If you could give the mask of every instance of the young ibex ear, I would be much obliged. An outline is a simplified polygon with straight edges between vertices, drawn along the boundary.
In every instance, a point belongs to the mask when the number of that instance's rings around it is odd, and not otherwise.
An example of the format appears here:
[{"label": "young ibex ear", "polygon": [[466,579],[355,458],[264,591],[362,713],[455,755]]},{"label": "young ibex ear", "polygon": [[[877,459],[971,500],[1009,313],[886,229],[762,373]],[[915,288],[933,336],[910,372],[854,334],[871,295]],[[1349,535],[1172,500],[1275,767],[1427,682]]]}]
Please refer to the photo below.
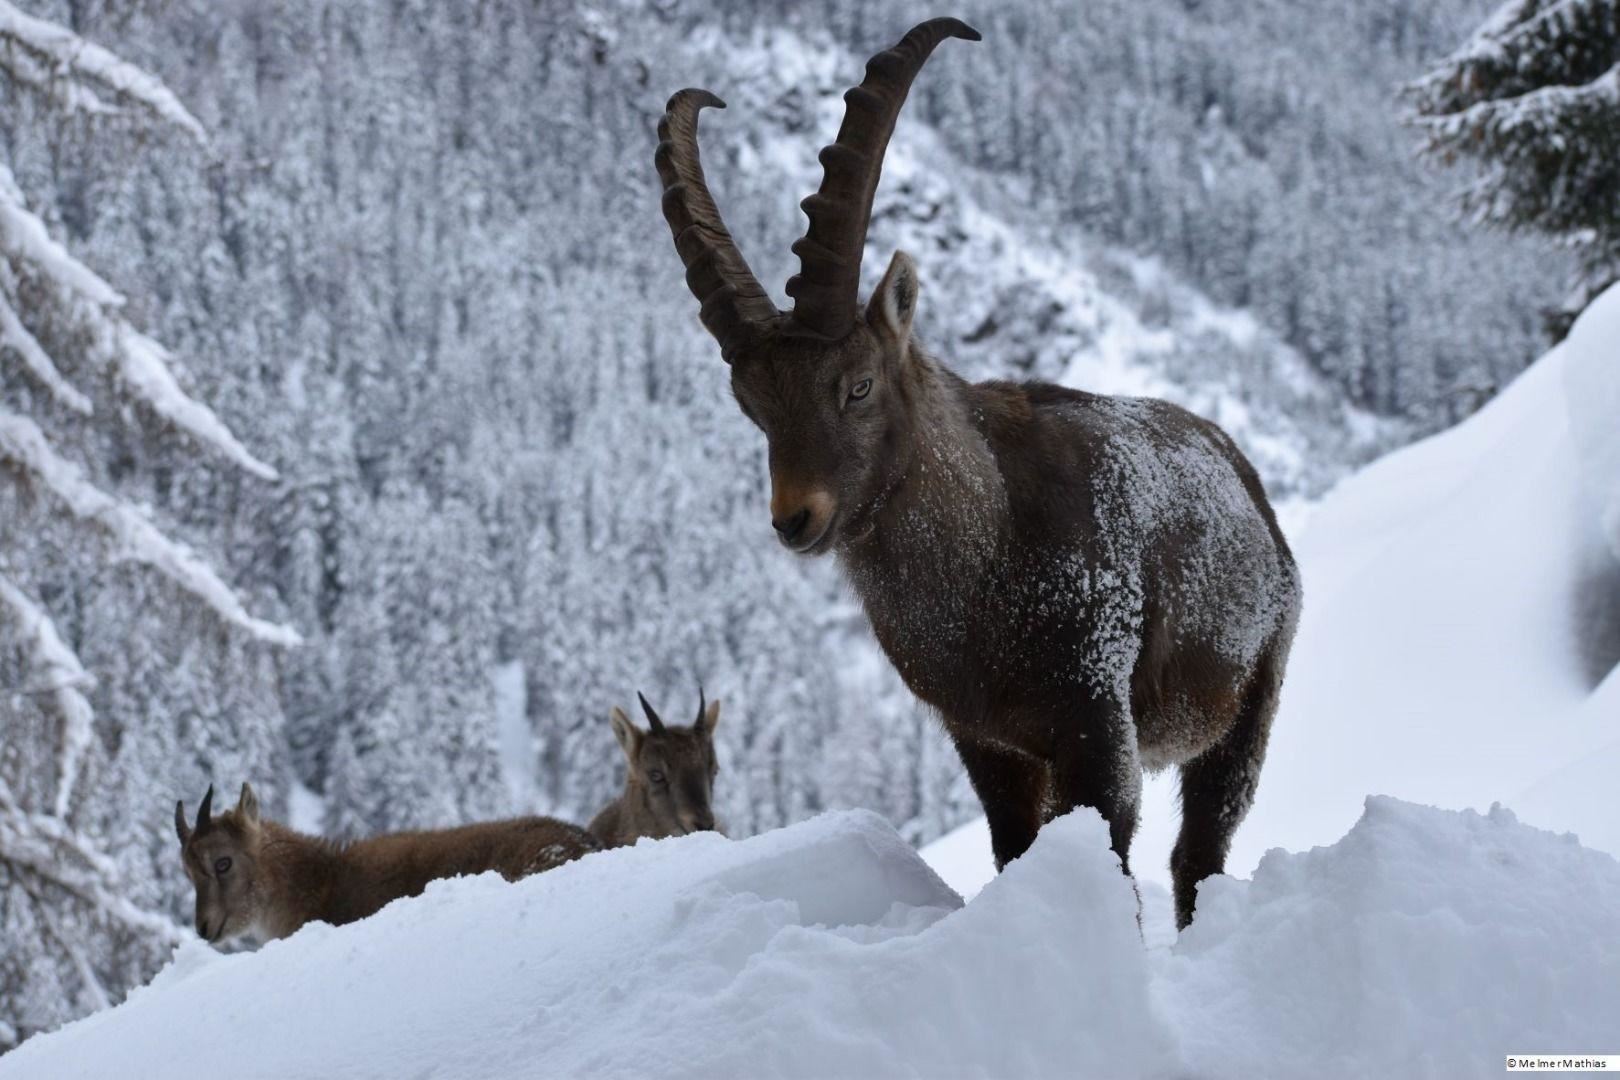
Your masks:
[{"label": "young ibex ear", "polygon": [[706,737],[712,737],[717,724],[721,702],[717,700],[706,706],[700,713],[699,718],[695,725],[698,731]]},{"label": "young ibex ear", "polygon": [[896,251],[888,268],[868,304],[866,318],[869,325],[882,336],[903,349],[909,340],[918,297],[918,282],[915,263],[904,251]]},{"label": "young ibex ear", "polygon": [[616,706],[611,709],[610,720],[616,738],[628,759],[634,763],[644,733],[633,723],[622,709]]},{"label": "young ibex ear", "polygon": [[251,788],[250,784],[244,782],[236,809],[239,821],[245,825],[257,825],[260,819],[259,812],[259,805],[256,795]]},{"label": "young ibex ear", "polygon": [[177,800],[174,821],[176,832],[182,847],[187,843],[191,835],[191,829],[186,820],[183,804],[183,800]]}]

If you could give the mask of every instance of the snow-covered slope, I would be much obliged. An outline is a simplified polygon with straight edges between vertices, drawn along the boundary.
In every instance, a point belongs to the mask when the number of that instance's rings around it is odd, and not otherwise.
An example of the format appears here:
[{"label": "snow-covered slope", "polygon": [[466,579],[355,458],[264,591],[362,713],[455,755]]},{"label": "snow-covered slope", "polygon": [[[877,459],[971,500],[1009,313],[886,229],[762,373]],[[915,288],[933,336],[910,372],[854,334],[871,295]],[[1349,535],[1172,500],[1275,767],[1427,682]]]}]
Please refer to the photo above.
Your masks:
[{"label": "snow-covered slope", "polygon": [[1079,811],[1047,827],[1032,850],[965,906],[879,817],[859,812],[831,815],[739,842],[703,834],[599,854],[513,886],[491,876],[447,882],[349,928],[314,926],[252,954],[218,955],[199,942],[181,946],[172,965],[124,1004],[34,1039],[0,1060],[0,1078],[119,1077],[240,1077],[561,1076],[1108,1076],[1497,1075],[1504,1052],[1607,1044],[1620,1003],[1620,862],[1515,822],[1510,812],[1452,813],[1375,798],[1350,834],[1329,849],[1266,856],[1252,883],[1223,878],[1205,895],[1199,921],[1173,949],[1146,949],[1136,929],[1134,898],[1095,812]]},{"label": "snow-covered slope", "polygon": [[[1620,764],[1620,671],[1593,692],[1592,681],[1619,658],[1620,564],[1604,542],[1615,521],[1614,463],[1620,460],[1620,424],[1603,409],[1620,389],[1620,288],[1594,302],[1567,339],[1467,423],[1382,459],[1341,484],[1314,510],[1294,546],[1305,576],[1305,608],[1255,808],[1237,836],[1228,870],[1247,875],[1270,847],[1302,848],[1329,842],[1353,822],[1367,791],[1443,806],[1481,808],[1501,799],[1539,825],[1575,831],[1589,844],[1620,854],[1620,805],[1612,797],[1612,778]],[[1149,781],[1143,827],[1133,848],[1132,867],[1143,879],[1163,881],[1177,823],[1173,774]],[[992,875],[987,830],[980,819],[931,844],[924,855],[954,887],[969,894]]]}]

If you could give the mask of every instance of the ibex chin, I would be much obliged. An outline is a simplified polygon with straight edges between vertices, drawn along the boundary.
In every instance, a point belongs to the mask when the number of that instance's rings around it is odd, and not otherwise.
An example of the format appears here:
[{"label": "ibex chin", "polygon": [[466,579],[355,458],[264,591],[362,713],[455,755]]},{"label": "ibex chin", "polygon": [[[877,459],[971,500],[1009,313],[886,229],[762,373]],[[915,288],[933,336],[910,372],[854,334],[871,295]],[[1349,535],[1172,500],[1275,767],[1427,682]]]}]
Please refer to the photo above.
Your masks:
[{"label": "ibex chin", "polygon": [[216,817],[211,814],[212,786],[201,802],[194,827],[187,824],[182,801],[176,805],[175,820],[185,871],[196,890],[195,928],[201,937],[215,943],[241,936],[270,940],[289,936],[311,920],[341,925],[370,916],[395,899],[419,895],[431,880],[494,870],[511,881],[558,866],[601,847],[585,830],[551,818],[529,817],[439,830],[390,834],[344,844],[303,835],[260,815],[257,798],[249,785],[244,784],[236,807]]},{"label": "ibex chin", "polygon": [[621,795],[597,814],[589,824],[589,832],[609,848],[631,844],[641,837],[658,838],[717,829],[711,805],[713,784],[718,768],[712,738],[719,717],[720,701],[705,704],[701,690],[697,717],[690,727],[666,725],[642,695],[637,694],[651,730],[641,731],[618,706],[611,710],[610,721],[615,736],[627,759],[625,786]]},{"label": "ibex chin", "polygon": [[964,382],[926,351],[911,334],[919,283],[912,259],[897,252],[864,310],[856,303],[863,249],[885,150],[912,79],[944,38],[979,39],[976,31],[952,18],[915,26],[894,48],[872,57],[861,85],[849,91],[838,139],[820,152],[824,182],[804,203],[808,232],[793,246],[801,271],[785,285],[794,309],[780,312],[754,276],[721,219],[700,165],[696,131],[701,108],[724,104],[708,91],[685,89],[669,99],[654,163],[664,185],[663,206],[704,324],[719,344],[740,409],[768,438],[772,524],[785,546],[807,556],[835,550],[883,648],[912,691],[939,711],[985,808],[998,867],[1024,853],[1047,818],[1077,806],[1095,807],[1109,821],[1113,848],[1125,866],[1137,819],[1142,770],[1179,764],[1183,821],[1172,864],[1178,923],[1191,921],[1197,882],[1222,870],[1232,834],[1252,802],[1302,597],[1296,567],[1253,467],[1219,427],[1163,401],[1100,396],[1044,383]]}]

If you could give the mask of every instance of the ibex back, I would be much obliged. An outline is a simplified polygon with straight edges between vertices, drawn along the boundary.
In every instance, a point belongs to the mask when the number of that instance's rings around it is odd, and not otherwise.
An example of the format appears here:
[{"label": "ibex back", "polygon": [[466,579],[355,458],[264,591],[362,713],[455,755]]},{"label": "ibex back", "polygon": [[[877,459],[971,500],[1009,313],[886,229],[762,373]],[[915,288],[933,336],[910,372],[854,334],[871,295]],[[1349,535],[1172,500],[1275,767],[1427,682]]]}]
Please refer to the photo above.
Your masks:
[{"label": "ibex back", "polygon": [[714,778],[718,770],[712,737],[719,717],[720,701],[705,704],[700,689],[700,705],[692,726],[666,725],[642,695],[637,694],[651,730],[641,731],[618,706],[612,709],[610,718],[613,731],[627,762],[624,792],[591,820],[589,831],[607,847],[624,846],[644,837],[655,839],[717,828],[711,804]]},{"label": "ibex back", "polygon": [[555,867],[601,847],[584,829],[551,818],[528,817],[440,830],[389,834],[342,845],[307,836],[260,816],[257,798],[246,783],[235,808],[215,817],[211,812],[212,786],[201,802],[194,827],[187,824],[182,802],[176,804],[175,821],[185,871],[196,889],[195,927],[201,937],[214,943],[245,935],[268,941],[290,935],[311,920],[342,925],[369,916],[397,898],[419,895],[431,880],[494,870],[510,881]]},{"label": "ibex back", "polygon": [[1127,870],[1143,767],[1181,766],[1183,825],[1172,859],[1178,923],[1191,921],[1197,881],[1222,870],[1232,834],[1252,802],[1301,599],[1297,570],[1253,468],[1220,428],[1166,402],[1100,396],[1044,383],[966,383],[925,352],[911,332],[919,285],[911,258],[897,252],[864,311],[857,305],[860,263],[883,155],[910,84],[935,47],[948,36],[977,41],[978,33],[954,19],[935,19],[870,61],[863,84],[850,91],[837,141],[822,151],[822,188],[803,202],[809,230],[794,246],[802,271],[786,284],[794,310],[779,312],[738,251],[707,189],[695,141],[699,111],[722,103],[706,91],[684,90],[669,100],[655,162],[665,186],[663,205],[705,326],[718,340],[740,408],[768,437],[772,524],[784,545],[805,555],[836,551],[889,658],[914,692],[940,712],[987,813],[998,867],[1025,851],[1046,819],[1076,806],[1094,806],[1110,822],[1113,846]]}]

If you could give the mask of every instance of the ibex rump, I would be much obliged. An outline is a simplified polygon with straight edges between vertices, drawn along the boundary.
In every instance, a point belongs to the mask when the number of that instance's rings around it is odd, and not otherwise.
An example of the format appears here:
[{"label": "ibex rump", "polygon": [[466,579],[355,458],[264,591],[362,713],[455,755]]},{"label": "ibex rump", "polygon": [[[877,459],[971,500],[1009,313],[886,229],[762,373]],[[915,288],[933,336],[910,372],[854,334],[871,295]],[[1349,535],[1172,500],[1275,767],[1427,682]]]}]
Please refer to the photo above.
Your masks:
[{"label": "ibex rump", "polygon": [[1110,823],[1113,846],[1126,868],[1144,768],[1180,765],[1184,822],[1172,859],[1178,924],[1191,921],[1197,882],[1222,870],[1232,834],[1252,801],[1301,600],[1297,570],[1254,469],[1220,428],[1164,401],[1104,397],[1044,383],[966,383],[925,352],[911,334],[919,287],[911,258],[897,252],[865,311],[856,305],[860,262],[884,151],[912,80],[937,44],[949,36],[977,40],[979,34],[955,19],[934,19],[870,61],[863,84],[849,92],[838,141],[822,150],[823,184],[803,205],[810,227],[794,247],[802,269],[786,286],[795,308],[781,313],[749,270],[709,195],[695,141],[699,110],[721,102],[704,90],[683,90],[670,99],[655,161],[665,187],[663,206],[705,326],[720,343],[738,404],[768,438],[773,526],[786,546],[803,554],[836,551],[886,653],[913,692],[939,711],[986,810],[998,867],[1025,852],[1044,820],[1078,805],[1097,808]]},{"label": "ibex rump", "polygon": [[201,937],[214,943],[245,935],[268,941],[288,936],[312,920],[340,926],[372,915],[393,900],[420,894],[431,880],[494,870],[511,881],[552,868],[601,847],[584,829],[550,818],[529,817],[437,830],[389,834],[343,844],[307,836],[260,815],[256,795],[245,783],[236,807],[216,817],[211,813],[212,786],[200,804],[195,826],[188,826],[182,802],[176,804],[175,827],[181,843],[184,869],[196,889],[195,927]]}]

